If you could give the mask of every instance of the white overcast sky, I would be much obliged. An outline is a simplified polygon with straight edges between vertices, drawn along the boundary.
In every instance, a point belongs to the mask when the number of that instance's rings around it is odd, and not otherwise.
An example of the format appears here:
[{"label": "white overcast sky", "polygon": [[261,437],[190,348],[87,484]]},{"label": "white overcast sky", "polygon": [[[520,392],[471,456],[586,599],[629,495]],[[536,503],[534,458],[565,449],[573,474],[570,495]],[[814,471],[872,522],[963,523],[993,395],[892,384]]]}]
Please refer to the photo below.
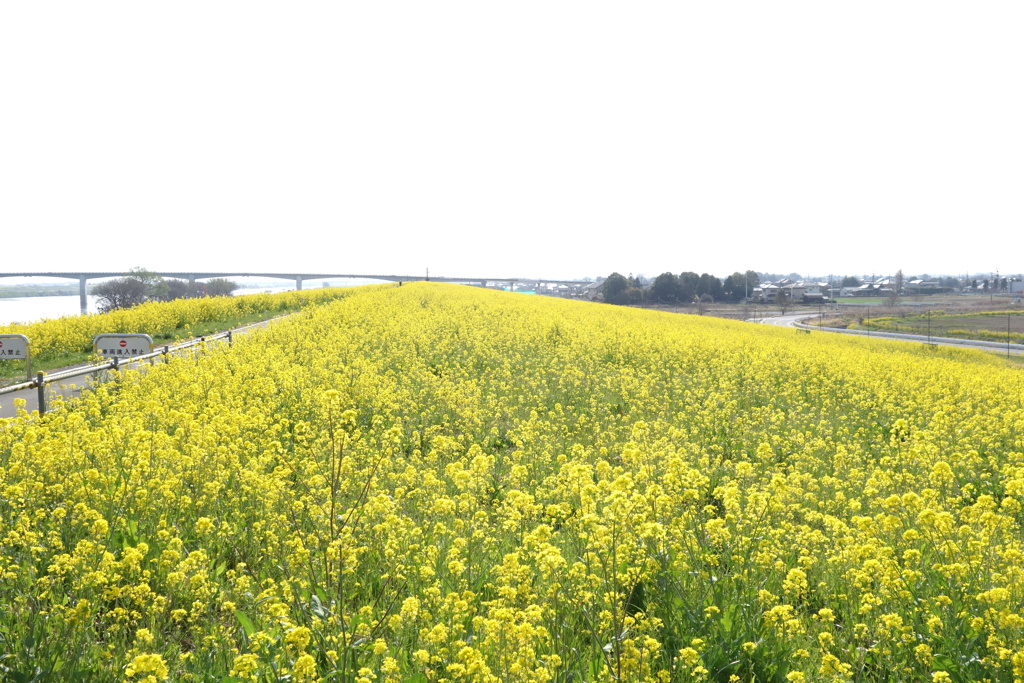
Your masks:
[{"label": "white overcast sky", "polygon": [[79,2],[7,2],[0,4],[0,271],[70,269],[237,270],[416,274],[569,278],[695,270],[724,276],[736,270],[812,274],[1023,272],[1024,256],[1024,2],[863,1],[516,2]]}]

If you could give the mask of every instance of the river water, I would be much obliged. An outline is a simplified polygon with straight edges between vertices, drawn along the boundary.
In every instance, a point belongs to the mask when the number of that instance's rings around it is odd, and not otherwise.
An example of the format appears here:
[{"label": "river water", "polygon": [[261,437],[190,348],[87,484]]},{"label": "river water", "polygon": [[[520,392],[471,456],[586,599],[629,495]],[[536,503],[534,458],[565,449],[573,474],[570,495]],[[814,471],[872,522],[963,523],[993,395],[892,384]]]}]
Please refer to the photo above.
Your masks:
[{"label": "river water", "polygon": [[[78,295],[72,296],[46,296],[15,298],[0,298],[0,324],[25,323],[40,320],[80,314],[80,300]],[[97,312],[95,296],[88,296],[89,306],[89,312],[93,313]]]},{"label": "river water", "polygon": [[[80,297],[75,296],[46,296],[15,298],[0,298],[0,326],[16,322],[23,323],[34,322],[43,319],[80,315]],[[241,296],[248,294],[269,292],[273,293],[294,290],[294,286],[282,286],[280,287],[270,287],[248,288],[236,290],[235,295]],[[97,313],[96,297],[87,296],[89,313]],[[334,286],[355,286],[367,283],[361,280],[341,283],[340,281]],[[314,289],[307,286],[306,289]]]}]

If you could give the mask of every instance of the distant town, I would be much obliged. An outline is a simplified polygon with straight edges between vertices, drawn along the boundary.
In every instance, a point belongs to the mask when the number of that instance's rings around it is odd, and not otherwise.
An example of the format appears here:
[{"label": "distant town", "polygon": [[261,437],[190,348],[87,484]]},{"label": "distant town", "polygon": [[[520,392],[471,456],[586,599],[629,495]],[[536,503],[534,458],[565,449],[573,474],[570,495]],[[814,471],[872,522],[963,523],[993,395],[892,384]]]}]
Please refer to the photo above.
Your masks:
[{"label": "distant town", "polygon": [[573,289],[577,296],[618,304],[661,303],[666,304],[714,303],[815,304],[846,299],[869,298],[893,299],[906,298],[916,299],[936,295],[963,294],[996,295],[1018,297],[1024,293],[1024,275],[954,276],[904,275],[901,271],[892,276],[848,276],[824,278],[802,278],[797,274],[784,275],[762,274],[749,270],[743,273],[736,272],[723,279],[706,273],[685,272],[679,275],[664,273],[654,278],[616,273]]}]

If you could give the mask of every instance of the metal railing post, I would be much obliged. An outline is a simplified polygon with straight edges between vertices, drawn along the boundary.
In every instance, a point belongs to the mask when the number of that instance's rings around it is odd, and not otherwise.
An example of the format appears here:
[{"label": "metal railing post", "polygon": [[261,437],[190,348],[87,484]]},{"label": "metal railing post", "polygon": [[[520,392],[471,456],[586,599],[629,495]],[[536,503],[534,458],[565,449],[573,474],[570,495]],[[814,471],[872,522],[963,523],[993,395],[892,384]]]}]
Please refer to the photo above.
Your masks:
[{"label": "metal railing post", "polygon": [[227,339],[230,346],[233,342],[233,337],[232,332],[230,329],[227,333]]},{"label": "metal railing post", "polygon": [[41,371],[37,373],[36,379],[38,394],[38,409],[40,416],[46,413],[45,379],[45,373]]}]

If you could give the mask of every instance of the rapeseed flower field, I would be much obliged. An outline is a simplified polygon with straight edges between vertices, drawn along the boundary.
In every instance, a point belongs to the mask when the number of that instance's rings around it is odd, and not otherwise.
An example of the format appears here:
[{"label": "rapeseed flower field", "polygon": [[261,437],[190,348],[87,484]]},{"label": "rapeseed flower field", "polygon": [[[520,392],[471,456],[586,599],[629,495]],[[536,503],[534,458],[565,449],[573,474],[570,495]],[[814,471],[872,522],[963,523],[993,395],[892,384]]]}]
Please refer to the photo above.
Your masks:
[{"label": "rapeseed flower field", "polygon": [[0,678],[113,681],[653,681],[1024,681],[1024,416],[1022,372],[982,353],[836,336],[422,282],[358,290],[212,351],[125,375],[42,419],[24,415],[0,427]]}]

